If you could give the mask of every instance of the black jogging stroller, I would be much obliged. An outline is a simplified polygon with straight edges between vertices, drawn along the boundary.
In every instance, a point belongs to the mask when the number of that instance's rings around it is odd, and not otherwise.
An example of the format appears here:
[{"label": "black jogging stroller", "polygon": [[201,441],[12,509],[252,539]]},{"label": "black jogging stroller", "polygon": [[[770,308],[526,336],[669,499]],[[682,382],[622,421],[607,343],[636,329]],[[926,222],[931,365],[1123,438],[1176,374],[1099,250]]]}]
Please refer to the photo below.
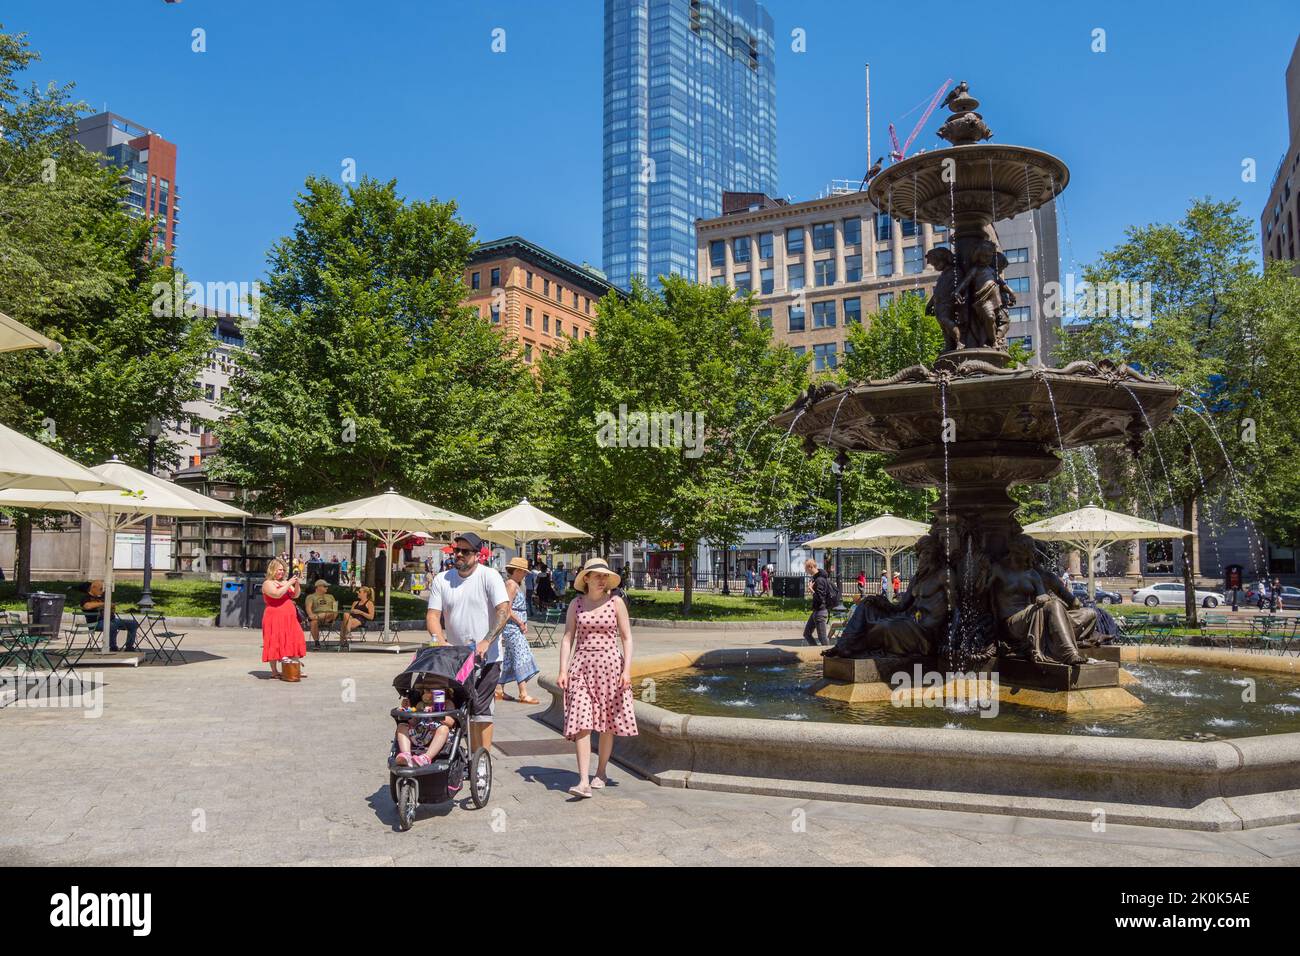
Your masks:
[{"label": "black jogging stroller", "polygon": [[[473,646],[438,645],[421,648],[405,670],[394,678],[393,687],[413,704],[411,710],[395,707],[390,713],[396,724],[436,721],[451,717],[455,723],[439,753],[428,753],[431,763],[421,766],[398,765],[396,761],[398,751],[395,738],[389,755],[390,792],[398,811],[398,826],[404,832],[413,825],[418,804],[438,804],[450,801],[458,795],[468,776],[470,798],[477,809],[488,804],[492,782],[491,758],[487,750],[481,747],[471,754],[469,729],[471,700],[481,667]],[[441,712],[424,713],[416,710],[424,691],[445,691],[447,704]]]}]

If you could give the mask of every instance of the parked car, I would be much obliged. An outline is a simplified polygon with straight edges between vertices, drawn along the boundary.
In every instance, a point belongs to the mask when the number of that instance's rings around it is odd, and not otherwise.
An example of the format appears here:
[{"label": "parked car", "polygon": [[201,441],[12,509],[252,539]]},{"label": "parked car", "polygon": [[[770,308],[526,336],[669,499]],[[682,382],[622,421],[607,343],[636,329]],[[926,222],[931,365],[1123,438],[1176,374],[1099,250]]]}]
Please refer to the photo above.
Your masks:
[{"label": "parked car", "polygon": [[[1123,600],[1121,592],[1106,590],[1099,586],[1095,588],[1096,603],[1101,604],[1120,604]],[[1086,601],[1088,597],[1088,587],[1086,583],[1074,582],[1072,586],[1072,592],[1078,599]]]},{"label": "parked car", "polygon": [[[1243,603],[1249,605],[1253,604],[1260,609],[1265,609],[1270,602],[1266,596],[1267,590],[1263,582],[1257,582],[1246,590]],[[1293,609],[1300,608],[1300,588],[1292,586],[1281,586],[1279,609]]]},{"label": "parked car", "polygon": [[[1134,590],[1133,601],[1151,607],[1162,605],[1185,606],[1185,595],[1183,583],[1161,583]],[[1197,603],[1204,608],[1214,608],[1225,602],[1222,594],[1197,589],[1194,593]]]}]

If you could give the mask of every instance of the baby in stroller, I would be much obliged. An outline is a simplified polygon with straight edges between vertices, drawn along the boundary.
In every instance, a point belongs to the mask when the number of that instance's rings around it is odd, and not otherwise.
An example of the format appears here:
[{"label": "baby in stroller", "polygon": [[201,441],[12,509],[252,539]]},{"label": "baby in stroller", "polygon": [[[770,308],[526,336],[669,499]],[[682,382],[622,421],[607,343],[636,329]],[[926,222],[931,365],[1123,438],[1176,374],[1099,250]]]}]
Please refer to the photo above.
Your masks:
[{"label": "baby in stroller", "polygon": [[[440,720],[414,720],[398,724],[395,732],[397,752],[394,762],[400,766],[427,766],[442,751],[455,724],[455,720],[449,715]],[[435,713],[433,690],[422,690],[418,712]],[[404,696],[400,702],[401,709],[410,711],[414,709],[409,698]]]}]

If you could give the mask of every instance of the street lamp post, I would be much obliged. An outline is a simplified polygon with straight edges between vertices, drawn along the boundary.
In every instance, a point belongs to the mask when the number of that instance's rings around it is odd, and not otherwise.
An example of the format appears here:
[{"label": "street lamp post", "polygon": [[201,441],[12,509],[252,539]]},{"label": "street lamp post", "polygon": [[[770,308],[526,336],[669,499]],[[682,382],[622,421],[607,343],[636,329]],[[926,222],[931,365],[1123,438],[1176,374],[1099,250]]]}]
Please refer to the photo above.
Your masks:
[{"label": "street lamp post", "polygon": [[[146,518],[144,526],[144,556],[142,590],[138,606],[144,609],[150,609],[155,605],[151,594],[152,564],[152,543],[153,517]],[[156,443],[163,430],[161,421],[155,417],[151,417],[148,422],[147,467],[148,473],[153,474],[155,466]]]},{"label": "street lamp post", "polygon": [[[847,453],[841,448],[831,466],[835,475],[836,485],[836,530],[842,530],[842,479],[843,473],[848,463]],[[842,594],[842,577],[840,548],[836,547],[834,554],[835,569],[837,588]]]}]

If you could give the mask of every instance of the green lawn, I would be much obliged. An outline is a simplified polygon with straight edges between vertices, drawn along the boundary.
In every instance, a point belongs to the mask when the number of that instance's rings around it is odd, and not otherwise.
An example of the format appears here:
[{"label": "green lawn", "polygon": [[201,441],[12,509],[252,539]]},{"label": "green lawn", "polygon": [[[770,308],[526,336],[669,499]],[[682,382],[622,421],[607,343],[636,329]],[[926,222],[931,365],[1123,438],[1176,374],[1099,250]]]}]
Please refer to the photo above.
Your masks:
[{"label": "green lawn", "polygon": [[784,599],[765,597],[724,596],[709,592],[696,592],[693,596],[691,616],[686,619],[681,613],[682,591],[631,590],[631,616],[635,618],[670,620],[732,621],[801,621],[806,619],[810,610],[809,599]]},{"label": "green lawn", "polygon": [[[214,617],[219,611],[221,583],[208,581],[156,579],[152,590],[156,609],[165,615],[181,617]],[[423,599],[394,592],[392,601],[395,620],[418,620],[424,617],[426,603]],[[82,595],[77,589],[81,582],[65,581],[33,581],[33,590],[66,594],[68,598],[66,607],[70,609],[79,605]],[[119,582],[114,586],[114,604],[120,606],[135,606],[142,589],[138,582]],[[25,609],[27,603],[17,597],[14,582],[0,582],[0,609]],[[341,607],[349,606],[355,593],[351,588],[331,588]],[[378,611],[382,617],[382,601]]]}]

